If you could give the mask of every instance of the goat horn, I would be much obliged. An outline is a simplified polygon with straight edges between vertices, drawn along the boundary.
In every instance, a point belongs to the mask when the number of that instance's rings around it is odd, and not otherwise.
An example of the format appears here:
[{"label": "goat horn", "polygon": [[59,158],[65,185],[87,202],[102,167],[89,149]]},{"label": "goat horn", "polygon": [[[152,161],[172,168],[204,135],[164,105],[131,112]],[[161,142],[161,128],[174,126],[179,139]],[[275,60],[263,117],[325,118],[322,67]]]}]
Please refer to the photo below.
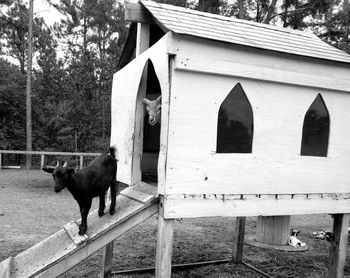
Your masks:
[{"label": "goat horn", "polygon": [[55,168],[59,167],[59,160],[57,160],[57,163],[55,167],[57,167]]},{"label": "goat horn", "polygon": [[63,166],[63,167],[67,167],[67,163],[68,165],[67,161],[66,161]]}]

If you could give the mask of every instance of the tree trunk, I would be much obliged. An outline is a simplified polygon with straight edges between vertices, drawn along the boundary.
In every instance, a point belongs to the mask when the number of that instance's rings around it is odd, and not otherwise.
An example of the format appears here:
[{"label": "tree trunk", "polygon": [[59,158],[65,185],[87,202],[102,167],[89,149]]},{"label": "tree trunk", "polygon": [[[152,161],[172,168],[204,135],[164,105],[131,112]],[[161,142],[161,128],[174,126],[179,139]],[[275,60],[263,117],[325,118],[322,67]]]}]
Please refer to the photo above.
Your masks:
[{"label": "tree trunk", "polygon": [[240,19],[244,19],[245,11],[245,0],[238,0],[238,7],[239,11],[238,18]]},{"label": "tree trunk", "polygon": [[[27,74],[26,97],[26,121],[27,139],[27,143],[26,147],[27,151],[32,151],[32,131],[31,98],[31,82],[32,60],[32,48],[33,26],[33,0],[29,0],[29,28],[28,47],[28,51],[27,60],[28,58],[27,67]],[[26,158],[26,169],[31,169],[31,155],[27,155]]]},{"label": "tree trunk", "polygon": [[269,24],[273,16],[273,15],[277,1],[278,0],[272,0],[272,2],[270,6],[266,17],[264,22],[265,24]]}]

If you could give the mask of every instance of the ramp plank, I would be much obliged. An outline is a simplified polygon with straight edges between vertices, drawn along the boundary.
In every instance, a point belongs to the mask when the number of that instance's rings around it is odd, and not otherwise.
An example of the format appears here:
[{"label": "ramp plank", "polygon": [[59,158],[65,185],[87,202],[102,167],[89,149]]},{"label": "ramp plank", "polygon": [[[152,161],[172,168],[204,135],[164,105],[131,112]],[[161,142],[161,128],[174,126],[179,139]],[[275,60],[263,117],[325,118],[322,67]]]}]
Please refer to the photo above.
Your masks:
[{"label": "ramp plank", "polygon": [[133,188],[125,188],[120,194],[133,200],[138,201],[144,204],[148,202],[154,198],[154,196],[152,195],[147,194],[137,190]]},{"label": "ramp plank", "polygon": [[86,235],[79,235],[79,226],[76,221],[73,220],[71,221],[65,225],[64,224],[64,228],[65,230],[76,245],[79,245],[87,241],[88,240],[88,236]]},{"label": "ramp plank", "polygon": [[[38,244],[12,258],[11,267],[11,278],[28,277],[55,277],[63,273],[92,254],[105,246],[119,236],[158,212],[158,200],[155,196],[146,204],[131,199],[121,195],[118,195],[116,205],[116,212],[112,217],[107,213],[102,217],[98,217],[97,209],[90,213],[88,219],[88,225],[87,238],[82,245],[79,239],[76,238],[77,230],[77,225],[70,222],[62,229]],[[5,261],[0,264],[3,268],[11,263]]]},{"label": "ramp plank", "polygon": [[0,263],[0,277],[3,278],[10,278],[11,272],[11,268],[13,259],[14,258],[10,257],[9,258]]}]

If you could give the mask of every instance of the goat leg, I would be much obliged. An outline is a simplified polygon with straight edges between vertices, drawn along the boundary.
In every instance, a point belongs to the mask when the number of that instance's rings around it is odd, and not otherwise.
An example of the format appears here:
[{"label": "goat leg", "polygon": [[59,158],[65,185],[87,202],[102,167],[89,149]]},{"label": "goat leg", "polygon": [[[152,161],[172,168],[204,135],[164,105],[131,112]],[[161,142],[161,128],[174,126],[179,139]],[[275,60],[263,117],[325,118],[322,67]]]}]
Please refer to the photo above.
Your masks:
[{"label": "goat leg", "polygon": [[110,190],[111,198],[110,210],[109,211],[110,215],[113,215],[115,212],[116,199],[116,195],[118,188],[119,183],[117,183],[116,179],[113,179],[112,183],[111,184]]},{"label": "goat leg", "polygon": [[105,193],[104,193],[100,195],[99,198],[99,208],[98,213],[99,217],[102,217],[104,213],[105,205]]},{"label": "goat leg", "polygon": [[91,207],[92,199],[91,199],[84,203],[84,205],[80,205],[81,219],[81,223],[79,227],[79,235],[84,235],[86,233],[87,229],[87,218],[89,211]]}]

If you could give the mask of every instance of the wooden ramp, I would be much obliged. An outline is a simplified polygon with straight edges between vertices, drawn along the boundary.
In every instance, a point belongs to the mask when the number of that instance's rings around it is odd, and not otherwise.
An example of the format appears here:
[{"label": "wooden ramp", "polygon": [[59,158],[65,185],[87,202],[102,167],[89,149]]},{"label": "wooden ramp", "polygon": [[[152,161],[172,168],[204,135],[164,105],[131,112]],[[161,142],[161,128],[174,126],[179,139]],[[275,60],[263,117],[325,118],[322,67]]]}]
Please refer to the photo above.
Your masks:
[{"label": "wooden ramp", "polygon": [[117,198],[115,215],[111,216],[107,213],[102,217],[98,217],[97,210],[90,212],[88,219],[88,228],[87,235],[81,236],[78,233],[78,225],[76,221],[72,221],[67,224],[60,230],[48,238],[27,250],[0,263],[0,278],[7,278],[32,277],[55,277],[65,272],[118,237],[132,228],[158,212],[158,199],[156,196],[157,187],[145,183],[141,183],[136,186],[131,188],[127,188],[120,193]]}]

